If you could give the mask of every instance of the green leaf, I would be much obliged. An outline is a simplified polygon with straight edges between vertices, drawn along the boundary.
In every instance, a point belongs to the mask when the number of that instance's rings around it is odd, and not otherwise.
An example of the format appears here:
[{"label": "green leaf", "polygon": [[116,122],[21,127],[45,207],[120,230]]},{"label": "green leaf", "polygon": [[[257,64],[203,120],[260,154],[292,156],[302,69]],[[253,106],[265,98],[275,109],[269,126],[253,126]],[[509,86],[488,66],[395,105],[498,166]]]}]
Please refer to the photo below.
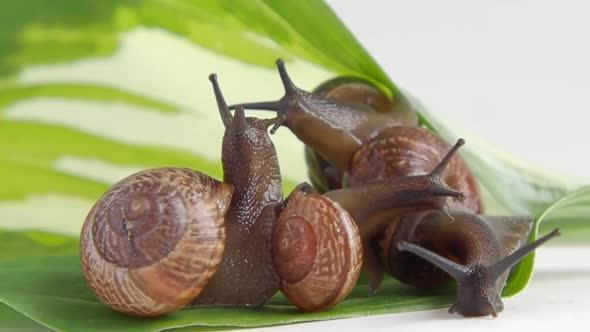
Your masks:
[{"label": "green leaf", "polygon": [[585,186],[567,195],[545,210],[539,217],[540,227],[542,233],[546,233],[556,228],[560,228],[562,235],[559,240],[578,241],[587,241],[590,236],[590,231],[589,227],[590,221],[590,186]]},{"label": "green leaf", "polygon": [[[180,74],[193,79],[191,71],[182,67],[178,73],[159,73],[161,77],[141,76],[144,81],[153,83],[152,90],[118,82],[119,72],[113,72],[111,77],[51,76],[19,75],[32,68],[68,70],[68,66],[48,66],[80,59],[98,62],[116,61],[116,49],[124,53],[125,32],[142,27],[152,27],[174,33],[177,39],[196,43],[194,63],[203,67],[219,61],[231,69],[239,68],[239,84],[223,90],[229,96],[248,96],[256,85],[249,81],[262,82],[261,91],[275,91],[278,80],[254,79],[246,74],[254,67],[270,76],[275,58],[282,57],[297,65],[290,73],[304,80],[312,77],[302,66],[311,64],[332,70],[335,74],[365,77],[379,84],[402,106],[421,110],[422,123],[451,139],[454,134],[413,99],[409,105],[406,98],[322,1],[230,0],[106,0],[102,1],[72,0],[31,0],[5,4],[0,25],[0,83],[0,212],[7,205],[19,203],[23,216],[31,198],[41,194],[55,193],[94,200],[112,183],[123,176],[142,168],[171,165],[195,168],[220,178],[220,164],[181,147],[161,144],[155,140],[140,140],[142,130],[157,138],[165,136],[154,127],[142,127],[130,119],[125,135],[109,135],[111,121],[121,121],[124,117],[95,122],[85,127],[43,108],[45,100],[84,100],[90,103],[118,103],[130,109],[134,107],[153,112],[163,122],[187,103],[176,95],[162,95],[165,83],[175,81]],[[191,325],[230,326],[257,326],[424,309],[447,305],[451,300],[449,290],[425,296],[390,280],[378,296],[367,298],[365,286],[358,286],[351,296],[331,311],[314,314],[300,314],[279,295],[261,310],[218,308],[180,311],[163,318],[151,320],[135,319],[114,313],[96,300],[84,284],[75,250],[75,240],[47,234],[6,232],[0,235],[0,301],[52,329],[66,330],[158,330]],[[579,186],[579,182],[544,175],[470,139],[464,154],[482,184],[488,211],[537,214],[570,190]],[[587,240],[590,224],[582,221],[589,203],[585,193],[578,192],[559,202],[538,219],[560,225]],[[517,294],[529,281],[533,267],[532,255],[514,270],[504,295]],[[40,100],[37,112],[15,112],[14,106],[31,99]],[[202,118],[191,117],[205,132],[211,124],[206,112]],[[76,232],[83,217],[77,214],[68,223]],[[299,145],[290,143],[279,154],[294,154]],[[43,229],[56,229],[63,221],[37,226]],[[538,222],[530,240],[537,237]],[[4,310],[4,314],[14,318],[14,312]],[[74,71],[85,67],[81,60]],[[287,192],[294,184],[287,182]]]},{"label": "green leaf", "polygon": [[67,61],[91,55],[108,55],[116,48],[117,40],[113,27],[110,21],[113,10],[119,1],[109,0],[97,2],[89,1],[63,0],[49,1],[37,0],[14,2],[4,7],[2,19],[0,19],[0,77],[14,73],[25,65]]},{"label": "green leaf", "polygon": [[383,290],[376,296],[369,298],[366,286],[358,286],[347,299],[328,312],[303,314],[287,303],[285,298],[278,295],[261,309],[211,308],[181,310],[158,319],[141,319],[118,314],[99,302],[87,288],[80,269],[78,256],[64,256],[51,258],[31,258],[0,262],[0,301],[24,314],[45,326],[61,331],[157,331],[169,328],[191,326],[260,326],[361,316],[441,307],[450,304],[451,298],[447,292],[426,296],[410,288],[392,280],[387,281]]},{"label": "green leaf", "polygon": [[101,183],[94,178],[82,177],[58,169],[57,162],[65,155],[90,160],[101,160],[115,165],[133,167],[137,171],[144,168],[172,165],[183,167],[196,168],[205,173],[217,178],[221,178],[221,169],[218,163],[214,163],[185,152],[149,146],[130,145],[90,135],[73,129],[37,123],[19,122],[2,122],[0,126],[1,137],[0,144],[0,181],[4,184],[0,188],[0,199],[21,199],[33,193],[57,192],[96,199],[108,188],[108,183]]},{"label": "green leaf", "polygon": [[0,251],[0,260],[16,260],[42,256],[44,257],[57,255],[74,254],[78,253],[79,247],[79,243],[76,238],[55,234],[36,231],[26,231],[22,232],[8,231],[4,231],[0,230],[0,243],[2,243],[2,251]]},{"label": "green leaf", "polygon": [[2,322],[0,328],[0,332],[26,331],[45,332],[54,331],[41,325],[19,313],[19,312],[5,305],[0,304],[0,322]]},{"label": "green leaf", "polygon": [[104,86],[85,84],[38,84],[25,86],[13,84],[0,86],[0,110],[16,102],[26,99],[45,97],[56,97],[78,99],[82,99],[90,101],[97,101],[120,102],[136,106],[167,112],[177,112],[178,109],[162,102],[121,90]]},{"label": "green leaf", "polygon": [[[575,191],[562,198],[553,204],[540,214],[537,219],[531,235],[531,242],[538,237],[539,231],[543,236],[556,228],[560,229],[562,239],[575,240],[583,240],[587,241],[590,235],[589,227],[590,221],[590,186],[586,186]],[[506,296],[514,295],[522,291],[528,284],[532,276],[534,269],[534,260],[535,254],[534,252],[526,258],[512,271],[510,281],[505,288],[503,294]]]}]

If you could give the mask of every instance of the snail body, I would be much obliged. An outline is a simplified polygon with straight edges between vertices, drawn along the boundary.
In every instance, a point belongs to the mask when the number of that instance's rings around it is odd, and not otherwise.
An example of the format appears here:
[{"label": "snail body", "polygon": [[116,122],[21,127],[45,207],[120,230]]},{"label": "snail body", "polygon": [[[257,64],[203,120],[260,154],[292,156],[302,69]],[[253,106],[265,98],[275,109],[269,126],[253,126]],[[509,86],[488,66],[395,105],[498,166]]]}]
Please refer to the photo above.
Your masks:
[{"label": "snail body", "polygon": [[[245,109],[274,110],[281,121],[272,128],[271,134],[281,126],[286,126],[303,142],[314,150],[331,165],[340,170],[345,170],[352,155],[365,141],[385,128],[399,125],[400,121],[386,112],[377,112],[370,107],[357,104],[337,103],[300,89],[294,85],[286,71],[283,61],[279,59],[276,64],[285,90],[285,96],[277,101],[240,104]],[[236,106],[230,106],[231,110]]]},{"label": "snail body", "polygon": [[218,86],[212,75],[212,80],[220,112],[226,128],[222,145],[222,162],[224,174],[224,182],[234,185],[234,194],[226,215],[226,253],[217,271],[200,296],[195,299],[192,305],[205,306],[241,306],[256,307],[261,305],[269,298],[276,293],[279,287],[279,279],[272,265],[271,246],[272,231],[283,203],[281,175],[275,148],[268,135],[268,127],[273,124],[274,120],[245,117],[243,110],[235,113],[233,118],[228,109]]},{"label": "snail body", "polygon": [[[417,117],[403,98],[394,105],[379,89],[366,80],[347,78],[337,78],[321,85],[312,94],[300,89],[294,85],[285,68],[283,61],[279,59],[276,64],[285,90],[285,96],[274,102],[246,103],[240,106],[249,109],[273,110],[281,120],[272,130],[276,130],[281,125],[288,127],[306,146],[306,157],[310,166],[310,176],[313,183],[317,183],[320,191],[330,190],[357,185],[394,176],[403,176],[425,174],[432,170],[451,146],[436,134],[417,127]],[[455,156],[444,176],[450,187],[465,193],[474,211],[482,212],[483,208],[475,180],[461,156]],[[456,185],[451,181],[457,178],[465,183]]]},{"label": "snail body", "polygon": [[465,316],[496,316],[504,307],[500,297],[511,268],[545,242],[559,235],[559,231],[555,230],[534,242],[526,244],[535,219],[529,217],[497,217],[477,215],[463,211],[451,211],[456,221],[445,224],[438,215],[428,213],[408,216],[397,225],[398,229],[384,246],[390,272],[398,279],[422,289],[430,289],[439,286],[450,276],[457,281],[457,300],[448,311]]}]

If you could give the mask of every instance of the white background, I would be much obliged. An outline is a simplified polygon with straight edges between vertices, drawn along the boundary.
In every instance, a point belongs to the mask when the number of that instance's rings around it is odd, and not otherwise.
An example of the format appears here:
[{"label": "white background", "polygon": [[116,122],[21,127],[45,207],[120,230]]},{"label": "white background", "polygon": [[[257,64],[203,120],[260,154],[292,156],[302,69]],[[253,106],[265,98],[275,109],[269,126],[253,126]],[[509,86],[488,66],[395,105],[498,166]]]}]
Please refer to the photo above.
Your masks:
[{"label": "white background", "polygon": [[[589,178],[590,159],[587,143],[590,138],[590,131],[586,129],[590,110],[590,1],[481,0],[477,1],[460,0],[366,1],[327,1],[349,28],[397,84],[421,99],[429,110],[456,125],[458,134],[466,130],[525,160],[565,174]],[[266,331],[382,330],[387,331],[504,331],[545,330],[590,331],[590,247],[550,247],[539,250],[535,277],[527,290],[517,297],[505,300],[505,311],[496,319],[488,318],[466,319],[448,315],[445,309],[259,329]]]}]

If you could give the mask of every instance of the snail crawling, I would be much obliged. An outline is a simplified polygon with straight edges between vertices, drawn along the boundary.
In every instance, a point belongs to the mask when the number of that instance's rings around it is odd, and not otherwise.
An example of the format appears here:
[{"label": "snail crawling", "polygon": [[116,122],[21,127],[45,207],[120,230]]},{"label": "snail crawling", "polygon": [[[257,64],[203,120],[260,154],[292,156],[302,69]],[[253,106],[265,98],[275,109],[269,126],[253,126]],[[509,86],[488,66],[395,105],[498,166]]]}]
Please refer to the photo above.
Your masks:
[{"label": "snail crawling", "polygon": [[[283,61],[278,59],[277,66],[286,94],[277,101],[240,104],[243,108],[275,111],[278,119],[270,133],[285,125],[306,145],[306,155],[313,184],[323,192],[340,188],[351,190],[358,187],[428,173],[439,163],[449,166],[438,170],[439,185],[463,194],[463,198],[439,205],[446,219],[439,213],[431,213],[432,206],[410,211],[402,209],[379,215],[380,223],[369,215],[353,215],[362,236],[364,267],[369,273],[369,282],[371,294],[379,288],[384,270],[406,283],[422,288],[437,288],[451,276],[458,281],[458,300],[451,310],[465,316],[495,315],[502,310],[500,295],[510,268],[544,242],[559,234],[557,230],[531,244],[525,245],[532,229],[533,218],[483,216],[484,208],[475,179],[465,162],[460,156],[451,153],[444,156],[450,145],[436,134],[417,126],[417,119],[403,97],[394,104],[377,87],[361,79],[338,78],[323,84],[312,94],[296,87],[287,73]],[[350,213],[354,206],[342,204]],[[461,145],[460,140],[454,149]]]},{"label": "snail crawling", "polygon": [[[453,147],[431,132],[417,127],[415,114],[402,110],[401,120],[388,112],[392,107],[378,89],[361,80],[332,82],[324,85],[316,95],[294,87],[280,59],[277,63],[287,94],[278,102],[246,104],[242,107],[227,107],[214,74],[210,76],[225,131],[222,146],[223,182],[191,169],[167,167],[142,171],[118,182],[101,197],[88,214],[81,233],[81,264],[89,287],[105,303],[117,311],[140,316],[158,316],[185,306],[260,306],[279,289],[302,311],[320,311],[330,309],[348,295],[358,279],[361,265],[370,273],[371,292],[378,290],[385,269],[402,281],[423,288],[433,288],[443,283],[447,273],[458,281],[458,299],[452,310],[466,316],[495,314],[503,309],[500,296],[509,268],[544,242],[557,235],[557,230],[531,244],[525,245],[533,224],[530,218],[482,216],[483,208],[476,183],[466,164],[455,152],[465,143],[460,139]],[[307,145],[308,161],[312,162],[313,182],[323,190],[323,195],[304,182],[283,200],[278,160],[267,130],[275,131],[284,124]],[[244,107],[278,110],[274,120],[245,117]]]},{"label": "snail crawling", "polygon": [[365,218],[374,225],[380,225],[401,211],[411,212],[427,210],[447,211],[447,196],[460,197],[461,193],[450,189],[440,181],[440,174],[462,141],[429,174],[403,177],[336,190],[320,195],[303,183],[283,202],[279,167],[274,148],[266,129],[281,119],[264,120],[245,117],[244,111],[238,108],[233,116],[229,112],[215,77],[210,75],[225,131],[222,147],[223,183],[200,172],[184,168],[167,167],[142,171],[120,181],[102,196],[88,214],[81,233],[81,262],[88,285],[101,300],[117,311],[137,316],[158,316],[185,306],[260,306],[279,289],[302,311],[319,311],[329,309],[348,295],[356,283],[362,262],[361,236],[353,218]]}]

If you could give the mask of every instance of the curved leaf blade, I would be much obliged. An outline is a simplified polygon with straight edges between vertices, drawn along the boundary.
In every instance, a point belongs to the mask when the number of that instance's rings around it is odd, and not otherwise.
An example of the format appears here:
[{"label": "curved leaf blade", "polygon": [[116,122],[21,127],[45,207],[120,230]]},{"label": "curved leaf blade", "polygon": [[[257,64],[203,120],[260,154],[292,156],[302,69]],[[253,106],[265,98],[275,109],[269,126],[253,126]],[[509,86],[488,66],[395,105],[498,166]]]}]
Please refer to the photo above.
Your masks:
[{"label": "curved leaf blade", "polygon": [[238,327],[263,326],[360,316],[434,308],[448,305],[451,301],[451,297],[438,294],[425,296],[392,280],[387,281],[382,292],[375,296],[369,298],[366,286],[357,287],[348,298],[330,311],[319,313],[303,314],[287,303],[286,299],[280,295],[275,296],[269,303],[260,309],[232,308],[204,308],[181,310],[160,318],[150,319],[135,318],[114,312],[98,301],[86,286],[80,269],[78,255],[48,258],[33,257],[9,261],[0,261],[0,301],[26,315],[43,325],[59,331],[159,331],[172,328],[191,326],[229,326]]},{"label": "curved leaf blade", "polygon": [[[543,235],[556,228],[560,229],[563,238],[570,239],[583,239],[587,241],[590,234],[590,186],[585,186],[571,193],[557,201],[540,214],[533,229],[530,242],[537,238],[540,228]],[[504,290],[504,296],[510,296],[517,294],[526,288],[532,277],[534,269],[534,259],[535,253],[532,253],[519,264],[514,270],[511,275],[510,282]]]},{"label": "curved leaf blade", "polygon": [[22,199],[32,193],[58,192],[96,199],[103,193],[109,184],[99,182],[92,178],[85,178],[59,170],[55,164],[64,156],[74,156],[90,160],[100,160],[120,166],[128,166],[138,169],[171,165],[182,167],[195,168],[198,164],[199,170],[217,178],[221,178],[221,168],[218,164],[185,152],[155,147],[131,145],[93,136],[73,129],[37,123],[7,121],[0,124],[0,131],[3,138],[0,142],[0,181],[3,185],[0,189],[0,199]]},{"label": "curved leaf blade", "polygon": [[46,97],[81,99],[92,101],[117,102],[160,111],[173,113],[179,111],[178,108],[151,98],[135,94],[131,92],[100,85],[96,85],[75,83],[64,83],[50,84],[19,85],[15,84],[0,86],[0,111],[10,105],[17,102],[33,98]]},{"label": "curved leaf blade", "polygon": [[[28,5],[15,4],[15,19],[0,24],[0,73],[13,74],[27,65],[69,60],[89,56],[111,54],[118,44],[119,32],[141,25],[160,27],[178,34],[205,47],[248,63],[271,67],[270,57],[296,55],[340,73],[367,77],[388,88],[393,97],[403,101],[403,96],[325,4],[320,1],[297,2],[271,1],[158,1],[106,1],[99,3],[87,1],[58,0],[49,4],[35,0],[40,12],[27,12]],[[107,315],[115,315],[90,297],[81,278],[76,256],[39,261],[34,257],[21,260],[27,267],[14,262],[0,264],[0,280],[13,280],[0,287],[0,300],[53,328],[68,329],[74,326],[87,330],[80,321],[68,322],[71,315],[89,319],[92,313],[105,314],[105,322],[131,328],[151,323],[124,317],[123,322]],[[343,317],[428,308],[448,303],[450,299],[441,294],[420,298],[407,289],[393,283],[380,298],[365,299],[366,290],[359,286],[350,298],[330,312],[308,315],[297,313],[280,298],[275,299],[267,308],[259,312],[227,309],[213,309],[201,311],[199,323],[189,320],[196,315],[192,310],[179,312],[146,328],[160,329],[195,324],[227,324],[227,317],[235,317],[238,326],[253,326]],[[145,147],[138,153],[129,145],[123,147],[116,141],[114,153],[102,142],[97,152],[87,148],[95,143],[93,135],[72,135],[60,142],[64,149],[58,151],[47,145],[39,144],[44,140],[13,140],[13,136],[4,136],[17,147],[3,147],[4,163],[13,170],[18,167],[35,167],[45,172],[46,189],[32,186],[26,191],[10,197],[18,197],[59,186],[58,182],[64,181],[68,184],[83,177],[76,176],[56,178],[64,175],[63,171],[53,169],[57,157],[73,151],[87,158],[95,158],[123,165],[140,166],[139,159],[160,164],[164,160],[178,162],[194,160],[194,156],[177,150],[178,155],[168,154],[164,148],[153,159],[146,154],[155,149]],[[534,177],[525,179],[509,201],[500,196],[507,182],[502,177],[515,178],[523,171],[513,164],[472,154],[468,156],[480,179],[487,179],[486,188],[506,211],[539,211],[570,188],[559,179],[544,180]],[[533,257],[529,257],[513,274],[505,293],[511,295],[521,290],[530,278]],[[105,184],[91,179],[61,190],[93,197]],[[71,288],[59,290],[52,282],[61,278],[73,282]],[[60,140],[69,129],[61,128],[54,132]],[[36,133],[38,128],[30,125],[24,133]],[[444,126],[436,125],[436,129],[450,137]],[[35,277],[20,281],[18,276],[30,274]],[[425,116],[423,123],[436,122],[431,116]],[[54,137],[40,130],[40,137]],[[116,91],[110,91],[108,98],[115,97]],[[56,264],[63,264],[64,270],[56,269]],[[4,134],[4,124],[0,124],[0,134]],[[301,17],[313,18],[307,23]],[[239,44],[231,41],[241,37]],[[58,293],[47,293],[55,288]],[[488,163],[497,163],[491,169]],[[31,264],[40,269],[31,270]],[[75,92],[83,96],[87,92]],[[71,11],[77,15],[66,15]]]}]

